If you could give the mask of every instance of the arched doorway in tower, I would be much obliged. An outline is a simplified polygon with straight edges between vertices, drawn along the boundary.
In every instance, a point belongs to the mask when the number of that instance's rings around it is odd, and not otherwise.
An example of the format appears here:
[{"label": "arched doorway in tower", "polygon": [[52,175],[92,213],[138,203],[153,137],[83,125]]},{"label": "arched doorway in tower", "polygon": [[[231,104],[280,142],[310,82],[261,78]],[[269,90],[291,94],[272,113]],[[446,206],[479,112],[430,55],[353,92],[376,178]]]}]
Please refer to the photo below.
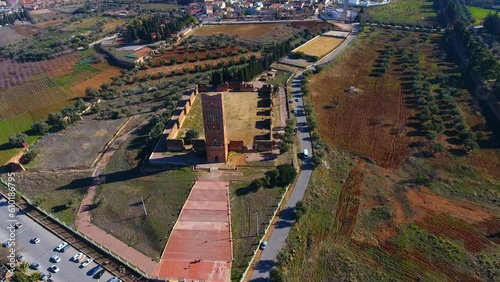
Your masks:
[{"label": "arched doorway in tower", "polygon": [[214,158],[215,162],[219,162],[219,160],[218,156],[215,156],[215,160]]}]

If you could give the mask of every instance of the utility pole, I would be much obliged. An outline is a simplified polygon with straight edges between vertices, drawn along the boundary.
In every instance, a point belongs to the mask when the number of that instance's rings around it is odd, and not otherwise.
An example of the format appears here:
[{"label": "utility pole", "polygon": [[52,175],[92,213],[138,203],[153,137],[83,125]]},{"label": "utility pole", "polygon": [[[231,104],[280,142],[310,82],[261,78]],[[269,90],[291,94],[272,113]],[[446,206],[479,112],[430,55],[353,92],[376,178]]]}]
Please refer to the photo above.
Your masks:
[{"label": "utility pole", "polygon": [[147,212],[144,201],[142,196],[141,194],[141,199],[144,211],[144,212],[147,217]]},{"label": "utility pole", "polygon": [[256,236],[260,235],[259,234],[259,219],[258,214],[259,213],[255,212],[256,216],[256,225],[257,223],[256,228]]}]

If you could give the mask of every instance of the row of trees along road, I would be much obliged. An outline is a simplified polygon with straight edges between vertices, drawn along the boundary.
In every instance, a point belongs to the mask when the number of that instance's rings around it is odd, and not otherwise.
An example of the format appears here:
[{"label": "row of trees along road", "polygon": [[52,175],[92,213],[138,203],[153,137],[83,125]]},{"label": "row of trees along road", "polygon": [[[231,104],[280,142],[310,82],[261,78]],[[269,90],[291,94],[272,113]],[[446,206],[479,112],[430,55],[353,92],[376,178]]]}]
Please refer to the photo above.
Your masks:
[{"label": "row of trees along road", "polygon": [[[496,57],[488,50],[488,48],[475,39],[470,31],[471,27],[471,19],[470,12],[468,12],[467,7],[458,0],[442,0],[444,9],[444,12],[448,18],[450,26],[454,28],[453,33],[456,37],[459,43],[465,51],[465,54],[468,60],[468,70],[472,73],[486,85],[491,87],[492,91],[497,97],[500,98],[500,63]],[[448,37],[448,46],[450,47],[452,40]],[[435,3],[439,3],[440,0],[435,0]],[[452,48],[447,49],[451,50]]]},{"label": "row of trees along road", "polygon": [[270,68],[271,64],[290,52],[292,47],[291,44],[291,39],[269,46],[264,49],[262,57],[258,59],[253,58],[249,63],[243,66],[231,68],[224,68],[221,70],[212,71],[211,82],[212,85],[219,85],[226,82],[238,80],[243,81],[248,81],[264,71]]},{"label": "row of trees along road", "polygon": [[133,41],[140,40],[147,43],[170,39],[172,35],[184,29],[192,24],[197,24],[198,20],[193,16],[184,12],[179,12],[182,16],[176,16],[169,14],[160,14],[146,15],[133,19],[128,23],[127,34],[129,41]]}]

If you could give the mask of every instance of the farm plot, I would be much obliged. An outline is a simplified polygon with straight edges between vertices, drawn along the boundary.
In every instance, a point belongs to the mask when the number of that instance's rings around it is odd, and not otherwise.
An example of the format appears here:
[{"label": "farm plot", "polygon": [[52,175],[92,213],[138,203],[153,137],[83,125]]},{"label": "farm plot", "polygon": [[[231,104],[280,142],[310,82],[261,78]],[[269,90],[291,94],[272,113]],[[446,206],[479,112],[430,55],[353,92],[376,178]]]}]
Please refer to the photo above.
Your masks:
[{"label": "farm plot", "polygon": [[22,113],[28,112],[42,108],[61,100],[66,100],[70,98],[70,95],[58,88],[54,81],[49,78],[45,78],[37,81],[25,83],[22,85],[10,88],[5,91],[0,91],[0,120],[11,118]]},{"label": "farm plot", "polygon": [[343,39],[325,36],[320,36],[308,42],[296,50],[296,52],[304,52],[306,55],[322,57],[333,50],[343,42]]},{"label": "farm plot", "polygon": [[101,72],[87,78],[73,85],[70,89],[73,95],[77,97],[85,97],[85,91],[87,87],[91,87],[95,89],[99,88],[100,85],[106,82],[111,82],[111,77],[118,76],[120,75],[120,68],[111,66],[104,68]]},{"label": "farm plot", "polygon": [[[410,116],[414,115],[413,111],[405,106],[403,91],[399,83],[394,83],[400,78],[399,74],[393,71],[388,71],[384,77],[370,76],[371,71],[378,56],[377,50],[384,48],[385,42],[383,38],[385,35],[374,31],[370,36],[371,40],[367,40],[357,46],[346,58],[333,68],[331,67],[310,79],[313,104],[317,111],[320,131],[324,138],[336,145],[352,150],[370,157],[383,166],[390,167],[398,167],[411,152],[409,147],[410,139],[406,134],[410,131],[406,127],[407,121]],[[347,93],[351,85],[358,89],[357,93]],[[379,123],[372,122],[379,118]]]},{"label": "farm plot", "polygon": [[[13,118],[0,121],[0,164],[4,164],[9,161],[11,157],[15,156],[21,149],[17,148],[12,148],[8,143],[8,137],[13,134],[20,132],[25,132],[31,129],[32,124],[35,122],[29,113],[24,113]],[[39,136],[28,136],[28,143],[34,142]]]},{"label": "farm plot", "polygon": [[38,62],[18,63],[7,61],[0,62],[0,88],[7,88],[24,83],[24,82],[38,79],[40,77],[33,77],[42,73],[46,73],[50,76],[54,77],[67,74],[73,71],[73,68],[76,62],[81,59],[81,55],[78,53],[74,53],[66,55],[54,59]]},{"label": "farm plot", "polygon": [[438,23],[437,19],[437,15],[433,7],[433,0],[391,0],[390,4],[381,6],[377,6],[366,9],[366,19],[372,22],[391,23],[409,25],[419,24],[428,25],[434,25]]},{"label": "farm plot", "polygon": [[29,37],[34,35],[42,31],[42,30],[36,27],[37,26],[27,25],[21,25],[17,26],[14,26],[13,29],[19,34],[23,36]]},{"label": "farm plot", "polygon": [[35,147],[41,151],[35,162],[31,166],[32,169],[47,169],[89,168],[100,152],[111,139],[118,129],[124,123],[124,119],[119,119],[115,120],[85,120],[65,130],[63,134],[52,134],[39,141]]},{"label": "farm plot", "polygon": [[270,34],[274,31],[278,30],[282,24],[233,24],[230,25],[206,25],[196,29],[196,30],[189,34],[195,36],[208,36],[220,34],[234,35],[238,36],[247,37],[256,37],[265,36]]},{"label": "farm plot", "polygon": [[15,43],[21,41],[21,40],[26,37],[22,35],[17,32],[12,28],[8,27],[0,29],[0,46],[2,46]]}]

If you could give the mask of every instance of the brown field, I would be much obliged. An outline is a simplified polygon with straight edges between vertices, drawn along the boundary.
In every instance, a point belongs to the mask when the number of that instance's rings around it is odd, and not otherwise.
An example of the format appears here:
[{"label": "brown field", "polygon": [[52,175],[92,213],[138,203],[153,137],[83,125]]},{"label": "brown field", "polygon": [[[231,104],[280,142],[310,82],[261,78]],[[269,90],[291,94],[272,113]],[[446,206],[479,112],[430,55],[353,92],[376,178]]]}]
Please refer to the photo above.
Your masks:
[{"label": "brown field", "polygon": [[81,53],[72,53],[51,60],[36,62],[19,63],[7,61],[2,61],[0,64],[0,88],[7,88],[24,83],[24,82],[33,80],[33,76],[43,73],[45,73],[53,77],[61,76],[69,73],[73,71],[74,64],[81,59]]},{"label": "brown field", "polygon": [[84,80],[75,84],[70,89],[74,96],[79,97],[85,97],[85,91],[87,87],[91,87],[95,89],[98,89],[100,85],[106,82],[111,82],[111,77],[118,76],[120,75],[120,68],[115,67],[111,66],[108,66],[103,69],[103,71]]},{"label": "brown field", "polygon": [[324,36],[320,36],[308,42],[295,51],[299,52],[303,52],[307,55],[322,57],[334,49],[341,44],[345,40],[338,38]]},{"label": "brown field", "polygon": [[203,36],[221,34],[234,35],[246,37],[258,37],[267,35],[278,29],[283,24],[247,24],[235,25],[206,25],[201,27],[190,33],[190,35],[197,36]]},{"label": "brown field", "polygon": [[38,23],[35,25],[39,28],[46,28],[52,26],[60,25],[60,24],[65,22],[68,19],[56,19],[54,20],[50,20]]},{"label": "brown field", "polygon": [[23,36],[25,36],[29,37],[34,35],[39,32],[40,32],[40,29],[35,26],[27,25],[21,25],[19,26],[14,26],[13,29],[18,33]]},{"label": "brown field", "polygon": [[[154,66],[160,66],[160,60],[163,59],[170,65],[170,59],[174,57],[177,58],[177,64],[180,64],[190,62],[196,62],[196,55],[200,56],[199,57],[199,61],[207,60],[207,54],[212,54],[212,59],[216,58],[217,52],[222,52],[224,56],[228,56],[228,51],[234,56],[239,54],[237,46],[231,47],[224,47],[216,49],[211,50],[201,49],[199,51],[191,50],[184,50],[183,46],[179,46],[176,50],[170,49],[163,54],[154,58]],[[184,56],[187,56],[187,62],[184,61]]]},{"label": "brown field", "polygon": [[[409,117],[414,115],[413,111],[405,106],[402,88],[397,82],[400,77],[398,73],[389,71],[382,77],[374,77],[369,75],[378,56],[377,50],[384,48],[384,42],[377,40],[373,40],[357,45],[356,49],[352,49],[345,59],[333,68],[331,67],[310,79],[313,104],[317,111],[320,131],[323,137],[337,146],[344,147],[374,159],[379,164],[386,167],[399,167],[410,153],[410,138],[406,135],[409,131],[405,126]],[[351,85],[359,89],[359,93],[347,93],[346,91]],[[380,123],[372,125],[373,119],[382,119]],[[377,36],[372,34],[373,38]]]},{"label": "brown field", "polygon": [[262,136],[270,134],[270,113],[262,115],[258,115],[258,112],[265,111],[270,111],[270,103],[267,97],[261,97],[255,92],[224,92],[224,103],[227,129],[228,131],[228,140],[243,140],[245,145],[246,146],[252,148],[255,136]]}]

